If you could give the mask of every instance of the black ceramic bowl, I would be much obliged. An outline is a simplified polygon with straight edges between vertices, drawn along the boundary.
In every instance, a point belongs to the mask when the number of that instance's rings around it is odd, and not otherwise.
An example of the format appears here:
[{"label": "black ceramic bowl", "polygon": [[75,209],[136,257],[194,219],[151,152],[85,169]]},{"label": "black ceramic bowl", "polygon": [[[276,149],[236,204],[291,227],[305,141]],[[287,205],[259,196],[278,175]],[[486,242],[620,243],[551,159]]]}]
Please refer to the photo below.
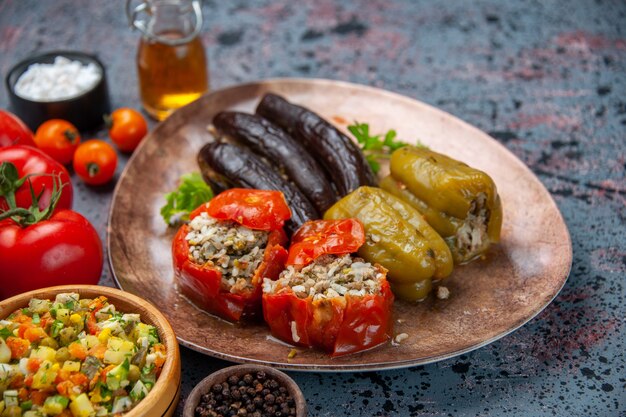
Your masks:
[{"label": "black ceramic bowl", "polygon": [[[24,60],[15,65],[8,73],[5,80],[13,112],[18,116],[34,131],[43,122],[50,119],[63,119],[72,123],[80,130],[91,130],[97,128],[103,124],[103,115],[110,113],[110,103],[106,80],[105,68],[101,62],[94,56],[80,52],[64,51],[54,51],[36,56]],[[93,63],[101,70],[101,76],[99,80],[91,89],[70,98],[54,101],[36,101],[27,99],[16,94],[14,88],[19,78],[33,63],[53,63],[56,56],[62,56],[74,61],[78,61],[84,64]]]}]

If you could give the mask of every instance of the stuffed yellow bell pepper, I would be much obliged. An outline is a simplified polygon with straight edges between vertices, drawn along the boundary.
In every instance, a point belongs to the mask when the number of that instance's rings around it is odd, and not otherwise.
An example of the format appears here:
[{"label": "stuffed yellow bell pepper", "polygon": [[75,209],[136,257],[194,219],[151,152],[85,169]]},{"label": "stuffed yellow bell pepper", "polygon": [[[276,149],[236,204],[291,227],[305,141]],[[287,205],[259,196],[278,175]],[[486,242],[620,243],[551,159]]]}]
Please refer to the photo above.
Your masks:
[{"label": "stuffed yellow bell pepper", "polygon": [[499,241],[502,222],[502,206],[493,180],[485,173],[449,157],[425,148],[405,147],[394,152],[391,157],[390,164],[391,175],[381,181],[380,186],[390,193],[402,199],[421,213],[429,224],[443,237],[450,248],[455,262],[459,264],[466,263],[485,253],[491,244]]},{"label": "stuffed yellow bell pepper", "polygon": [[366,242],[358,251],[359,256],[372,263],[378,263],[388,270],[387,278],[395,295],[399,298],[410,301],[417,301],[426,297],[431,289],[431,280],[444,278],[452,272],[453,262],[451,253],[445,242],[425,220],[422,215],[408,204],[379,188],[362,186],[340,200],[325,212],[324,219],[356,218],[363,224],[366,235]]}]

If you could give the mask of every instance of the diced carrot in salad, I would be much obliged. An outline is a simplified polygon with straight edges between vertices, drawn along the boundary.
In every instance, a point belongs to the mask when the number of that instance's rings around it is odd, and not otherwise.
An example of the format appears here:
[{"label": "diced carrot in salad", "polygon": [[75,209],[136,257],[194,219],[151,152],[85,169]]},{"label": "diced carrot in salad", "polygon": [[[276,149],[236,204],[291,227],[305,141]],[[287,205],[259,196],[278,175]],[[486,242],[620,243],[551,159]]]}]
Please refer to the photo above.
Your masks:
[{"label": "diced carrot in salad", "polygon": [[119,416],[131,409],[148,394],[156,382],[167,357],[167,353],[154,326],[141,322],[139,314],[117,312],[115,306],[102,296],[92,299],[82,299],[75,293],[58,294],[55,300],[31,299],[28,307],[16,311],[0,322],[0,416],[6,411],[19,409],[22,416],[27,415],[71,417],[84,416]]}]

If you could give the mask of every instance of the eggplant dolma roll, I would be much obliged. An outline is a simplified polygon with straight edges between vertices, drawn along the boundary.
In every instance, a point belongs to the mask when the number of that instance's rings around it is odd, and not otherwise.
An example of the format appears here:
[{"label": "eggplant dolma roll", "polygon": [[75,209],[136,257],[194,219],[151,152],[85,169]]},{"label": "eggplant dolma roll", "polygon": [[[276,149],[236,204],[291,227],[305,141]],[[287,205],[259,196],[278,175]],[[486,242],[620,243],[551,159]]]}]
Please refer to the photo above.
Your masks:
[{"label": "eggplant dolma roll", "polygon": [[471,261],[486,252],[491,244],[499,241],[502,222],[502,205],[494,182],[487,174],[452,158],[425,148],[405,147],[394,152],[391,157],[390,164],[391,175],[382,180],[380,186],[387,191],[406,201],[421,213],[429,224],[444,238],[452,253],[455,263],[462,264]]},{"label": "eggplant dolma roll", "polygon": [[378,264],[374,265],[351,255],[366,241],[362,223],[354,219],[322,220],[307,222],[293,236],[286,268],[276,281],[264,280],[263,289],[263,307],[264,317],[274,336],[293,344],[323,349],[336,356],[362,351],[376,346],[388,340],[392,331],[391,310],[393,302],[393,296],[386,278],[386,270]]},{"label": "eggplant dolma roll", "polygon": [[176,279],[181,292],[199,307],[209,312],[231,321],[237,321],[243,316],[251,316],[260,312],[261,302],[261,286],[264,278],[276,279],[284,268],[287,252],[284,248],[287,238],[282,226],[289,217],[290,212],[282,194],[277,191],[267,191],[244,189],[231,189],[220,194],[207,203],[203,204],[190,214],[190,222],[180,228],[174,239],[172,249]]}]

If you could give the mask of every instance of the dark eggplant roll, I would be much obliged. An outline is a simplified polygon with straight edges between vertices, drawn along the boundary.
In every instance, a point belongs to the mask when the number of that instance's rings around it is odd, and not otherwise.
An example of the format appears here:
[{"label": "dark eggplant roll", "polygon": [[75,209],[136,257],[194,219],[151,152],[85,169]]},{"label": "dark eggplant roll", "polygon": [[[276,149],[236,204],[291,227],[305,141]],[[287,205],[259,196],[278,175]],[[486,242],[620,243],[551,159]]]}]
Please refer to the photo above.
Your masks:
[{"label": "dark eggplant roll", "polygon": [[291,233],[308,220],[318,219],[319,215],[311,203],[295,185],[285,179],[272,167],[267,164],[259,157],[245,147],[223,142],[211,142],[202,147],[198,155],[198,163],[205,181],[217,192],[222,189],[235,187],[265,190],[277,190],[283,193],[292,212],[291,220],[286,224],[286,229]]},{"label": "dark eggplant roll", "polygon": [[257,108],[256,113],[266,118],[292,133],[323,166],[334,183],[340,196],[344,196],[361,186],[367,185],[371,186],[377,184],[377,178],[365,158],[358,145],[331,124],[315,113],[303,107],[292,104],[280,96],[269,94],[262,99]]},{"label": "dark eggplant roll", "polygon": [[282,129],[268,120],[256,115],[238,112],[231,112],[227,111],[218,113],[213,120],[213,124],[218,132],[249,148],[257,154],[264,156],[273,163],[277,163],[291,181],[295,184],[317,209],[321,214],[339,199],[338,198],[324,171],[302,145]]},{"label": "dark eggplant roll", "polygon": [[264,96],[256,108],[256,114],[257,114],[273,122],[278,125],[286,131],[290,133],[295,133],[295,127],[299,116],[306,108],[292,104],[282,97],[275,94],[269,93],[264,95]]}]

